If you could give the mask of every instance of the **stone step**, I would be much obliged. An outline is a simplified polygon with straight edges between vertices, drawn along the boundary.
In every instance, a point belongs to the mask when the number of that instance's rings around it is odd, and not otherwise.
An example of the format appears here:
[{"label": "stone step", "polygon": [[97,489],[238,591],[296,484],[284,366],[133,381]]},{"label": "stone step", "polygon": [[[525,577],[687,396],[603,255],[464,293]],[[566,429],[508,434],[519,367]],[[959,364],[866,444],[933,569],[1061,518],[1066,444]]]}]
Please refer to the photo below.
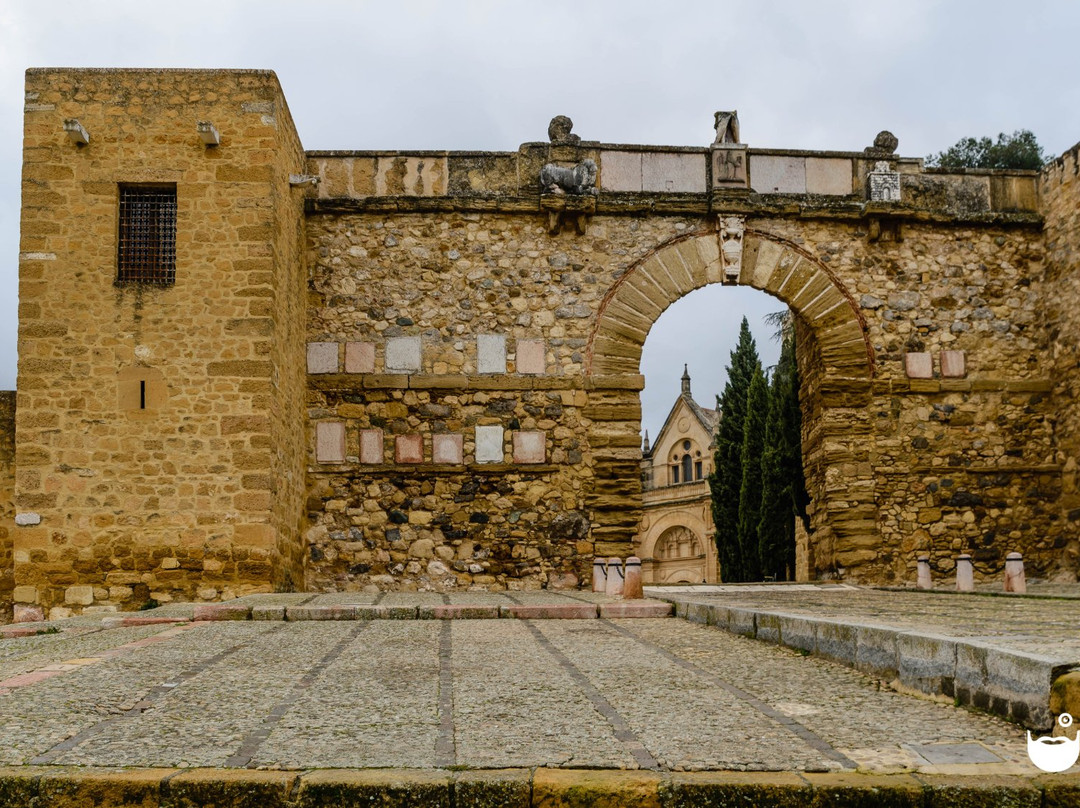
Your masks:
[{"label": "stone step", "polygon": [[451,771],[440,769],[346,769],[287,771],[235,769],[104,769],[43,766],[0,767],[0,790],[5,808],[18,808],[137,805],[148,808],[213,805],[219,808],[277,807],[318,808],[346,805],[392,805],[402,808],[468,805],[477,808],[531,808],[535,806],[654,806],[661,808],[732,805],[789,807],[813,805],[841,805],[851,808],[876,808],[887,805],[945,808],[976,806],[1071,806],[1080,804],[1080,776],[956,775],[771,772],[668,772],[553,768]]},{"label": "stone step", "polygon": [[[660,595],[675,605],[677,617],[719,628],[740,635],[812,653],[859,670],[900,690],[953,699],[958,704],[984,710],[1035,730],[1050,730],[1054,720],[1050,705],[1053,684],[1077,668],[1075,661],[995,645],[984,640],[867,622],[860,619],[819,618],[743,605],[729,606],[714,600]],[[1080,688],[1059,685],[1060,701],[1070,709],[1080,708]]]}]

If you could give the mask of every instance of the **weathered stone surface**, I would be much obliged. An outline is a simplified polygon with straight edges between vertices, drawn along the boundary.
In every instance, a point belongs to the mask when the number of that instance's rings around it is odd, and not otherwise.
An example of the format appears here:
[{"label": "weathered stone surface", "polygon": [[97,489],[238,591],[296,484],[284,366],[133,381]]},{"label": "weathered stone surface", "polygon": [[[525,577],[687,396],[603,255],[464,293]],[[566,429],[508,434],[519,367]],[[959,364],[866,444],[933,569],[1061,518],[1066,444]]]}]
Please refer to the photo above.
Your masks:
[{"label": "weathered stone surface", "polygon": [[318,374],[337,373],[338,369],[338,344],[334,342],[313,342],[307,344],[307,373]]},{"label": "weathered stone surface", "polygon": [[904,355],[905,372],[908,378],[919,379],[928,379],[933,378],[933,366],[932,355],[927,352],[909,352]]}]

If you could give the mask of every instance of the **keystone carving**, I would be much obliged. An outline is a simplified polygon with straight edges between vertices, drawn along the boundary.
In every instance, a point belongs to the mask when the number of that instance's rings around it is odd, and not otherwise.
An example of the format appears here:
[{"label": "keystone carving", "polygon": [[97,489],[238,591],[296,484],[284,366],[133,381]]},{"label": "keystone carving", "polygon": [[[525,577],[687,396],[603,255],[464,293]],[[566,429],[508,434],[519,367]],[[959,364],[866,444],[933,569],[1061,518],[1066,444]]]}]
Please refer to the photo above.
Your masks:
[{"label": "keystone carving", "polygon": [[596,195],[598,192],[595,186],[597,175],[597,167],[595,162],[589,158],[572,167],[565,167],[552,163],[545,164],[542,168],[540,174],[540,183],[541,193],[566,194],[578,196],[585,195]]},{"label": "keystone carving", "polygon": [[741,264],[745,226],[745,220],[739,216],[726,216],[719,219],[722,264],[725,283],[734,283],[738,281],[741,270]]}]

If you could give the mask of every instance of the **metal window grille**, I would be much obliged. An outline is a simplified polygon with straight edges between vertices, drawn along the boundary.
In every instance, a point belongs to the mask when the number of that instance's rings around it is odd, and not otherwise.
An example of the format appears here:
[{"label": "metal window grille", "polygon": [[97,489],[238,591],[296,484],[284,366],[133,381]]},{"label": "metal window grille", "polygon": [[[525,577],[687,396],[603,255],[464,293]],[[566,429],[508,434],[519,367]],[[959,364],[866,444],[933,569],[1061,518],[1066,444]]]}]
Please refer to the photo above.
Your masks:
[{"label": "metal window grille", "polygon": [[176,204],[176,187],[120,185],[118,266],[117,283],[124,284],[129,283],[159,285],[172,285],[175,281]]}]

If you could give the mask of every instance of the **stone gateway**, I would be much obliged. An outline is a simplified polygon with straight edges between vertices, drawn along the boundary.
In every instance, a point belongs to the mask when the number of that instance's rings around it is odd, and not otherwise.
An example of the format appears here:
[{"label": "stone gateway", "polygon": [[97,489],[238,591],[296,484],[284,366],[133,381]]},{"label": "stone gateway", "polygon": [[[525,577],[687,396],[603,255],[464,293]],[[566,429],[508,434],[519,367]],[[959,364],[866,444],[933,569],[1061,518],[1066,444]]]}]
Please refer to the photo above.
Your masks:
[{"label": "stone gateway", "polygon": [[892,153],[896,138],[861,152],[785,151],[744,146],[733,112],[713,144],[683,148],[604,144],[570,135],[570,120],[556,119],[549,138],[505,153],[304,151],[275,76],[265,71],[34,69],[27,72],[21,231],[18,389],[0,448],[5,510],[0,532],[0,598],[22,620],[181,598],[215,600],[256,591],[571,587],[587,584],[593,557],[630,556],[642,514],[639,359],[649,328],[669,304],[705,284],[749,285],[774,295],[798,315],[804,458],[813,525],[799,549],[799,576],[885,582],[911,581],[919,554],[942,568],[967,551],[982,572],[1002,567],[1007,552],[1023,552],[1029,575],[1075,577],[1079,556],[1077,472],[1080,309],[1080,187],[1076,148],[1042,171],[940,171]]}]

